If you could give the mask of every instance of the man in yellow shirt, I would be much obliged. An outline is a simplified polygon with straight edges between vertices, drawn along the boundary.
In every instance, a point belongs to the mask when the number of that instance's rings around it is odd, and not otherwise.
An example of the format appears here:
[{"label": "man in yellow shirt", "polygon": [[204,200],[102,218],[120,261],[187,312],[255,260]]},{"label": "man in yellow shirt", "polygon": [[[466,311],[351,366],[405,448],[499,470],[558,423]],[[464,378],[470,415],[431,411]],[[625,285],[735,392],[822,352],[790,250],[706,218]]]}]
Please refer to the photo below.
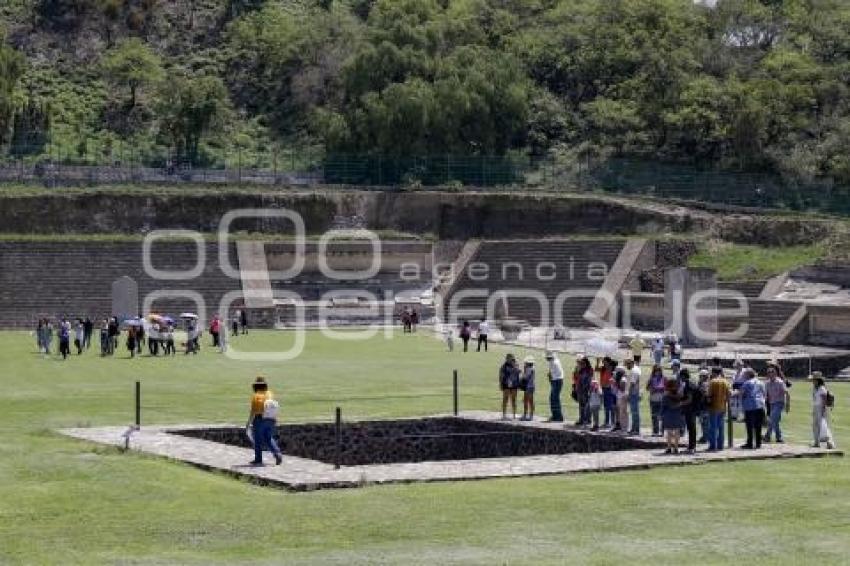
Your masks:
[{"label": "man in yellow shirt", "polygon": [[266,445],[274,456],[277,465],[282,464],[282,454],[274,438],[276,424],[278,404],[274,401],[273,395],[263,377],[258,377],[252,385],[253,393],[251,399],[249,421],[253,429],[254,459],[250,464],[258,466],[263,465],[262,456],[263,449]]},{"label": "man in yellow shirt", "polygon": [[635,364],[639,365],[641,361],[643,351],[646,347],[646,343],[640,334],[637,334],[629,343],[629,345]]},{"label": "man in yellow shirt", "polygon": [[708,384],[709,438],[709,451],[715,451],[722,450],[724,445],[724,435],[723,418],[727,412],[727,407],[731,391],[730,386],[723,373],[722,368],[718,367],[714,367],[711,371],[711,378]]}]

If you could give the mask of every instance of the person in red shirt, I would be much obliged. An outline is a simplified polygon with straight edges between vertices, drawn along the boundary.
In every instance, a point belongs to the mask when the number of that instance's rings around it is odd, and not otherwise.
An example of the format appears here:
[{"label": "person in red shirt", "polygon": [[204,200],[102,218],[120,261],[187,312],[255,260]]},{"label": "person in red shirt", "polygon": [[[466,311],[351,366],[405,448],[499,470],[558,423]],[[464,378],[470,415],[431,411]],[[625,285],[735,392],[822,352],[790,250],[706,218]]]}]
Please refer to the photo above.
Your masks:
[{"label": "person in red shirt", "polygon": [[604,427],[612,427],[616,419],[614,413],[616,401],[616,396],[613,387],[613,371],[617,364],[611,358],[606,356],[601,360],[597,357],[595,370],[599,375],[599,383],[602,391],[604,412]]}]

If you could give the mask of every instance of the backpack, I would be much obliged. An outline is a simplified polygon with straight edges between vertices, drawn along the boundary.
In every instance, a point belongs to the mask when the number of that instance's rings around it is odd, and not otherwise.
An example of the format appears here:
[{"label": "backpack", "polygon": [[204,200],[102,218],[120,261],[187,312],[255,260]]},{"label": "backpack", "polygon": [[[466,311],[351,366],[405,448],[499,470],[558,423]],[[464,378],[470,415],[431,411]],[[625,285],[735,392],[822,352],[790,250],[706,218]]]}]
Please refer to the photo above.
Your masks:
[{"label": "backpack", "polygon": [[834,408],[835,398],[832,392],[828,390],[827,389],[825,401],[825,406],[830,409]]},{"label": "backpack", "polygon": [[280,407],[279,403],[275,400],[270,398],[265,401],[263,407],[263,418],[268,419],[277,419]]}]

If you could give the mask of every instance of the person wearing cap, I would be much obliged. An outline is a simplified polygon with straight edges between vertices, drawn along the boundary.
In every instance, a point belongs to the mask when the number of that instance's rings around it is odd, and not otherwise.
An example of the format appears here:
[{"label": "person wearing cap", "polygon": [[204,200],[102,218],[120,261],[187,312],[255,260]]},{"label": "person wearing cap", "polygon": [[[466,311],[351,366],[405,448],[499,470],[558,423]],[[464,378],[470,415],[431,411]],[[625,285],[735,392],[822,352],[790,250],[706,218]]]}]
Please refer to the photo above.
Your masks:
[{"label": "person wearing cap", "polygon": [[814,442],[813,447],[818,448],[821,442],[825,442],[828,449],[834,449],[835,445],[828,421],[828,411],[829,407],[827,401],[830,394],[825,386],[825,381],[822,372],[816,371],[808,378],[812,381],[813,387],[813,422],[812,426]]},{"label": "person wearing cap", "polygon": [[724,434],[723,419],[727,412],[727,405],[729,401],[731,390],[730,386],[723,373],[721,368],[713,367],[711,373],[711,378],[708,384],[708,408],[709,424],[708,437],[709,451],[718,451],[723,449],[724,445]]},{"label": "person wearing cap", "polygon": [[506,354],[505,362],[501,365],[499,373],[499,385],[502,392],[502,420],[508,420],[507,413],[507,407],[509,400],[512,408],[513,419],[516,419],[516,402],[517,390],[519,386],[519,377],[520,371],[516,363],[516,359],[512,353]]},{"label": "person wearing cap", "polygon": [[740,389],[741,401],[744,412],[747,435],[747,442],[740,448],[749,449],[760,449],[762,438],[761,432],[764,420],[765,404],[765,388],[763,383],[752,369],[748,368],[743,372],[746,379]]},{"label": "person wearing cap", "polygon": [[524,391],[523,400],[523,416],[520,420],[525,421],[529,421],[533,420],[534,414],[534,394],[536,386],[536,375],[534,365],[534,358],[528,355],[524,360],[524,365],[520,379],[521,387]]},{"label": "person wearing cap", "polygon": [[252,385],[253,393],[250,404],[249,421],[253,430],[254,459],[250,464],[258,466],[263,465],[263,451],[265,446],[272,452],[277,465],[282,464],[282,454],[274,438],[274,433],[276,425],[277,411],[278,404],[273,401],[273,394],[263,377],[257,377]]},{"label": "person wearing cap", "polygon": [[790,412],[790,396],[785,382],[780,376],[775,366],[768,365],[766,372],[767,380],[765,384],[766,396],[766,405],[768,408],[768,426],[763,438],[764,442],[771,443],[771,434],[775,433],[776,443],[784,443],[780,425],[783,411]]},{"label": "person wearing cap", "polygon": [[545,356],[549,366],[549,370],[548,374],[550,386],[550,395],[549,399],[551,416],[549,422],[563,422],[564,418],[561,401],[561,392],[563,387],[564,375],[563,369],[560,360],[556,357],[552,351],[547,351]]}]

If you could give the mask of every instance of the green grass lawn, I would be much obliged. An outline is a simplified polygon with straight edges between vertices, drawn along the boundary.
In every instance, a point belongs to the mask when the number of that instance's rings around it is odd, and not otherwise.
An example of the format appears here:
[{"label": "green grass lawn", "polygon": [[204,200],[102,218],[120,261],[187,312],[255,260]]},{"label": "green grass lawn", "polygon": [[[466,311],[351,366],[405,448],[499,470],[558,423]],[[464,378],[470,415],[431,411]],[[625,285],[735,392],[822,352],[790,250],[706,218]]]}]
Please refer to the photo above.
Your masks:
[{"label": "green grass lawn", "polygon": [[[36,355],[30,334],[6,332],[0,340],[0,563],[72,564],[126,563],[151,564],[299,563],[322,564],[506,564],[795,563],[846,564],[850,555],[850,458],[837,458],[710,464],[617,473],[366,487],[361,489],[292,493],[261,487],[182,464],[69,439],[52,432],[57,427],[130,423],[133,413],[133,381],[143,382],[143,423],[244,422],[251,380],[263,373],[282,400],[284,420],[329,419],[338,404],[347,418],[432,414],[451,410],[451,369],[461,371],[461,409],[498,409],[496,370],[505,350],[496,346],[489,354],[445,353],[442,343],[427,335],[377,337],[366,342],[333,341],[311,332],[303,355],[290,362],[260,364],[232,361],[207,348],[199,356],[156,359],[99,358],[93,352],[65,361]],[[808,442],[809,413],[808,384],[796,382],[786,428],[789,442]],[[239,348],[260,350],[287,349],[292,335],[282,332],[257,332],[234,340]],[[834,385],[839,404],[833,424],[840,447],[850,435],[849,386]],[[575,405],[567,402],[568,416],[575,418]]]},{"label": "green grass lawn", "polygon": [[771,248],[714,241],[702,246],[699,252],[691,257],[688,262],[688,267],[704,267],[716,269],[719,280],[756,280],[774,276],[801,266],[809,265],[826,256],[829,250],[825,244],[821,243],[806,245]]}]

